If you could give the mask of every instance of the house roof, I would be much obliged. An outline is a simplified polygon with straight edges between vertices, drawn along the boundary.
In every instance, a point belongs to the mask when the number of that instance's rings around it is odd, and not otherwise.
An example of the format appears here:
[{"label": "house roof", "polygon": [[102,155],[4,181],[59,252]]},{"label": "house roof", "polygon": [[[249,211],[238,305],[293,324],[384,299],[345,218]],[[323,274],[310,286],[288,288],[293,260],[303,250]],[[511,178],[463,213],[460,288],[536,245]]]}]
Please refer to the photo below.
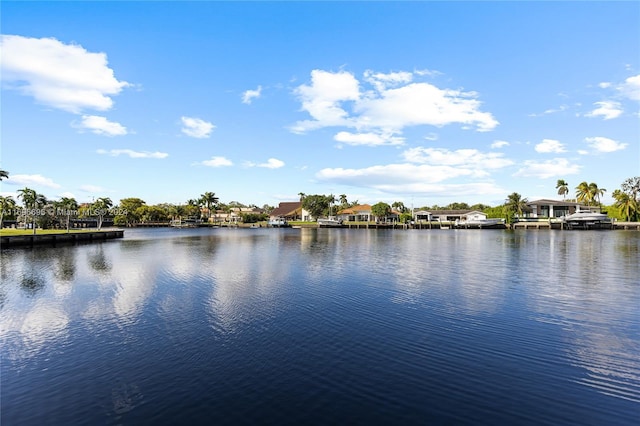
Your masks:
[{"label": "house roof", "polygon": [[278,207],[273,210],[270,214],[270,216],[286,216],[295,215],[296,211],[302,208],[302,202],[298,201],[299,202],[281,202]]},{"label": "house roof", "polygon": [[528,206],[537,205],[543,205],[564,206],[575,206],[588,207],[586,205],[572,201],[555,200],[547,199],[540,199],[538,200],[529,201],[526,203]]},{"label": "house roof", "polygon": [[358,205],[347,208],[339,211],[338,214],[353,214],[366,213],[370,213],[371,211],[371,205],[365,204],[361,205]]}]

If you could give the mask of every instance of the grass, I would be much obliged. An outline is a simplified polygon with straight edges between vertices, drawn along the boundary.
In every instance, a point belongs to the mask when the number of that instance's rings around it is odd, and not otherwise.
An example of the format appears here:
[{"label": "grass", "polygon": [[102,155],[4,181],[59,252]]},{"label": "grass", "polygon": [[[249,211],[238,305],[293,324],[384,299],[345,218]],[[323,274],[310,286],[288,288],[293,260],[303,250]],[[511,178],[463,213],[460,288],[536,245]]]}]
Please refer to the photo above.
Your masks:
[{"label": "grass", "polygon": [[[26,236],[33,235],[33,229],[0,229],[0,236]],[[67,232],[66,230],[49,229],[45,230],[38,229],[36,231],[36,235],[66,234]],[[95,228],[91,229],[73,229],[69,231],[69,233],[76,233],[99,232],[105,232],[109,230],[105,230],[99,231]]]}]

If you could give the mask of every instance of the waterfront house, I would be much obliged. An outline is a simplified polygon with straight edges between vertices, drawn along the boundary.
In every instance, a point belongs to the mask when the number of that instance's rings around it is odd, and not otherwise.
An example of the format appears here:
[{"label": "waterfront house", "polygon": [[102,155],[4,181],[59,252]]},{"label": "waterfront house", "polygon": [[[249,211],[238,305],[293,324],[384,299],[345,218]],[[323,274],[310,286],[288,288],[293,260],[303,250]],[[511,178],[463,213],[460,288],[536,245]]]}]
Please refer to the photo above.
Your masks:
[{"label": "waterfront house", "polygon": [[283,219],[289,221],[301,220],[306,221],[310,221],[311,217],[308,211],[303,209],[301,200],[297,202],[281,202],[278,207],[273,210],[270,214],[270,220]]},{"label": "waterfront house", "polygon": [[469,221],[486,220],[487,218],[486,214],[477,210],[459,209],[453,210],[435,210],[427,211],[425,210],[415,211],[413,215],[415,221],[419,222],[424,221],[449,222],[462,221]]},{"label": "waterfront house", "polygon": [[371,205],[367,204],[353,206],[345,209],[340,210],[336,216],[337,218],[342,220],[345,222],[368,222],[373,220],[373,216],[371,212]]},{"label": "waterfront house", "polygon": [[531,211],[525,213],[525,218],[557,218],[578,212],[579,211],[586,211],[596,213],[600,213],[600,206],[588,206],[580,203],[547,199],[540,199],[532,201],[526,203],[530,210]]}]

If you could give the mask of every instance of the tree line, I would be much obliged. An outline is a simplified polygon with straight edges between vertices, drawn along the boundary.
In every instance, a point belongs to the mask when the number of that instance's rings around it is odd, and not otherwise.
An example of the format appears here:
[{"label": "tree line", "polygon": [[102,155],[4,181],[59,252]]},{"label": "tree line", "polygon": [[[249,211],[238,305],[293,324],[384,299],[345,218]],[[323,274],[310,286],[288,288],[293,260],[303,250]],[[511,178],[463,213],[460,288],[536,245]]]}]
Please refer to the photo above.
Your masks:
[{"label": "tree line", "polygon": [[[22,220],[25,224],[29,223],[33,229],[54,227],[70,229],[72,219],[95,218],[98,228],[101,228],[105,218],[111,218],[115,226],[131,226],[138,223],[163,222],[186,218],[196,218],[209,221],[218,210],[228,213],[237,208],[253,208],[259,212],[240,213],[240,219],[248,224],[268,219],[268,214],[275,208],[265,204],[261,209],[253,204],[246,205],[236,201],[222,204],[214,192],[206,192],[181,204],[164,203],[149,205],[141,198],[123,198],[117,206],[109,197],[100,197],[90,203],[80,204],[73,198],[67,196],[53,202],[29,187],[17,191],[17,201],[10,196],[0,196],[0,228],[4,220]],[[559,179],[556,184],[557,193],[566,201],[572,201],[589,205],[600,206],[610,217],[628,221],[640,221],[640,177],[633,177],[625,180],[619,189],[613,191],[612,196],[615,200],[613,206],[602,206],[600,200],[607,190],[594,183],[581,182],[575,188],[575,199],[566,199],[570,185],[563,179]],[[456,202],[443,206],[434,205],[420,207],[419,210],[475,210],[483,212],[490,218],[506,218],[508,222],[526,213],[528,200],[515,192],[509,195],[501,206],[490,206],[482,204],[469,205],[463,202]],[[334,215],[342,210],[358,205],[358,201],[349,202],[345,193],[338,196],[318,194],[310,195],[300,192],[299,196],[303,207],[314,218]],[[400,214],[400,221],[404,222],[412,220],[412,212],[400,201],[396,201],[391,204],[380,202],[372,205],[372,215],[379,217],[386,217],[394,210]],[[0,180],[8,177],[8,172],[0,169]]]}]

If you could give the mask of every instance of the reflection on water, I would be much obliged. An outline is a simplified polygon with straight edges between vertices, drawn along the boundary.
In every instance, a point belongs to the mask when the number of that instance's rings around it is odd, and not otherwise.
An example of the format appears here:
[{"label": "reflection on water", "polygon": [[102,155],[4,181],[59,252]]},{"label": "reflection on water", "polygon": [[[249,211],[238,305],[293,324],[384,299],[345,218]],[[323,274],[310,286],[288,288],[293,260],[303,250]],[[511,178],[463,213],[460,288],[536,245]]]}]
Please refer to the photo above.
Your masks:
[{"label": "reflection on water", "polygon": [[0,293],[0,337],[2,341],[2,419],[11,424],[25,408],[39,403],[31,415],[34,423],[47,418],[52,423],[74,422],[89,407],[99,407],[91,421],[117,423],[163,415],[168,422],[174,413],[197,423],[215,409],[221,423],[237,423],[231,399],[278,423],[306,420],[300,407],[281,403],[289,398],[311,404],[321,420],[336,421],[344,410],[368,406],[363,418],[447,421],[458,423],[496,422],[543,423],[624,423],[636,416],[640,399],[640,297],[639,234],[634,232],[504,231],[473,230],[385,231],[330,229],[272,230],[128,230],[124,240],[89,245],[2,251]]}]

